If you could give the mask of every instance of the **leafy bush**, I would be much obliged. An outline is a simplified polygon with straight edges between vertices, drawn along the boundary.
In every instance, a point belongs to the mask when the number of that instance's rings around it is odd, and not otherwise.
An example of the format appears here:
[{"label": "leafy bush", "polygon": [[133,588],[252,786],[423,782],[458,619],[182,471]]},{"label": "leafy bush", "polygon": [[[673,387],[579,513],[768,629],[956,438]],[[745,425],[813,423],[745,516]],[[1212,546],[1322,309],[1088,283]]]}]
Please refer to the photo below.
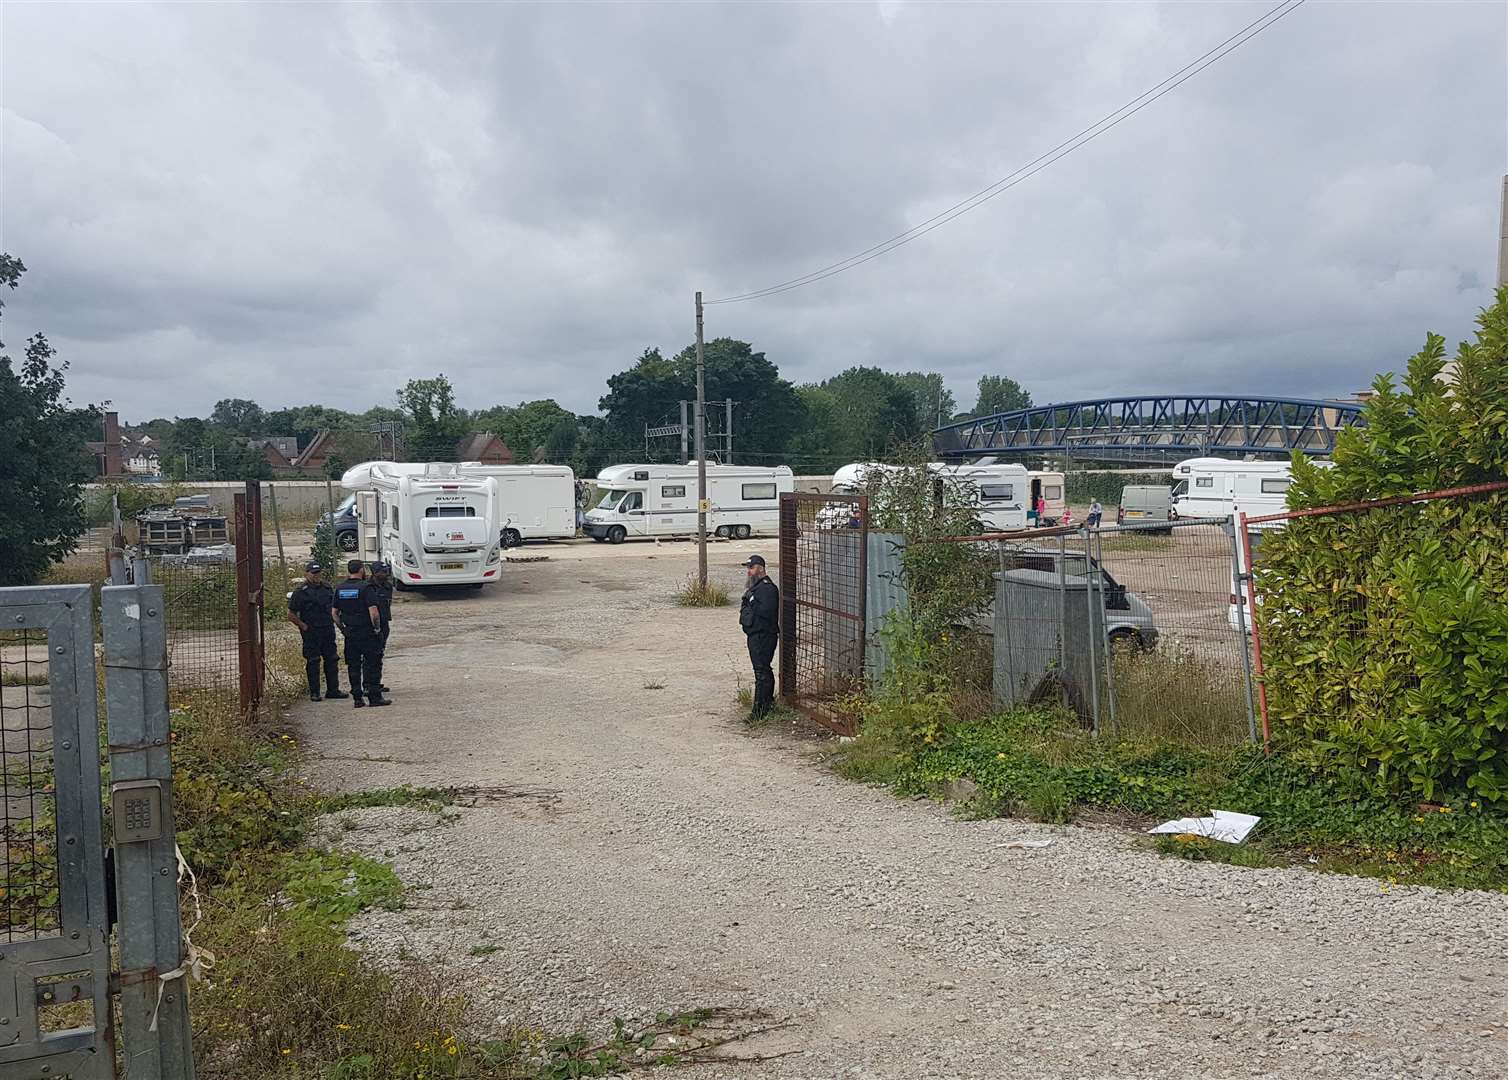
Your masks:
[{"label": "leafy bush", "polygon": [[[1491,801],[1508,800],[1508,558],[1508,495],[1501,493],[1292,521],[1264,537],[1256,565],[1269,708],[1279,737],[1307,760],[1373,794],[1444,798],[1465,794]],[[1445,364],[1444,340],[1434,333],[1410,363],[1401,389],[1387,375],[1379,376],[1364,411],[1366,424],[1340,433],[1331,469],[1296,459],[1289,503],[1295,510],[1508,479],[1508,290],[1504,288],[1494,307],[1481,313],[1476,341],[1459,346],[1453,382],[1439,379]]]},{"label": "leafy bush", "polygon": [[681,607],[721,607],[730,605],[730,598],[728,590],[722,586],[709,580],[704,587],[693,577],[682,584],[676,594],[676,602]]},{"label": "leafy bush", "polygon": [[1104,472],[1072,472],[1065,474],[1066,498],[1069,503],[1075,505],[1084,505],[1098,498],[1112,515],[1119,502],[1123,488],[1127,486],[1145,485],[1149,486],[1172,485],[1171,474],[1153,475],[1140,475]]}]

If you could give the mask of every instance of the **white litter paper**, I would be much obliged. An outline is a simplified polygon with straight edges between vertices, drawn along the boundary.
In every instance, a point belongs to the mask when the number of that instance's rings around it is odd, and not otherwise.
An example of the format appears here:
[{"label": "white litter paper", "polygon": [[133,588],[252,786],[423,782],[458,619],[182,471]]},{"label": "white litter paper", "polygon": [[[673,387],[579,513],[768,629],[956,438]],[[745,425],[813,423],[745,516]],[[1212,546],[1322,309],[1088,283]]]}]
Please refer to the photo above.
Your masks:
[{"label": "white litter paper", "polygon": [[1214,810],[1211,817],[1185,818],[1168,821],[1149,830],[1151,834],[1191,834],[1233,844],[1240,844],[1260,820],[1260,816],[1224,811]]}]

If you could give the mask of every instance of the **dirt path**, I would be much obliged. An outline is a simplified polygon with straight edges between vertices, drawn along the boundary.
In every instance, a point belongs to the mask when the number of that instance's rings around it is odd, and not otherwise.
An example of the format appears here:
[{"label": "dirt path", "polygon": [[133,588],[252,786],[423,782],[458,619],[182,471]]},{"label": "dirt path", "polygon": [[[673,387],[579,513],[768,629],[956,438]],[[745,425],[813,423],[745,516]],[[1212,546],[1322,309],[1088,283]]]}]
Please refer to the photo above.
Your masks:
[{"label": "dirt path", "polygon": [[[600,1029],[607,1017],[705,1005],[750,1006],[793,1021],[745,1050],[801,1052],[757,1065],[732,1064],[677,1075],[732,1078],[1263,1077],[1501,1077],[1508,1049],[1508,897],[1381,888],[1377,882],[1288,871],[1250,871],[1162,860],[1113,831],[954,820],[945,810],[841,781],[811,763],[811,741],[743,731],[730,698],[747,665],[733,613],[675,609],[669,595],[695,564],[691,547],[666,547],[510,565],[502,591],[441,599],[405,597],[396,612],[388,678],[398,705],[359,713],[335,702],[296,711],[328,785],[371,789],[400,783],[478,785],[494,793],[450,820],[398,807],[342,814],[343,843],[389,860],[416,892],[408,911],[366,914],[355,925],[362,946],[378,957],[416,956],[455,973],[500,1020]],[[736,589],[743,546],[713,548],[715,575]],[[1006,845],[1022,837],[1053,839],[1051,847],[1023,852]]]}]

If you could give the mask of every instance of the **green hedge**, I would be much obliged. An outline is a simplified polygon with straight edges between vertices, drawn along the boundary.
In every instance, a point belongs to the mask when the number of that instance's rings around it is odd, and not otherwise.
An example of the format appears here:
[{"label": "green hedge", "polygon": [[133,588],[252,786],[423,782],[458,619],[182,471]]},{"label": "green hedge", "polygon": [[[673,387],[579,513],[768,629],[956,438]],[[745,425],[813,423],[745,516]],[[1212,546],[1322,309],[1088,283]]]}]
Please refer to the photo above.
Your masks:
[{"label": "green hedge", "polygon": [[[1439,800],[1463,795],[1508,803],[1508,495],[1497,494],[1299,519],[1265,535],[1256,562],[1268,702],[1277,735],[1316,765],[1354,779],[1370,791]],[[1375,381],[1376,396],[1364,407],[1366,426],[1348,429],[1339,436],[1332,469],[1296,459],[1289,506],[1307,508],[1508,479],[1508,288],[1503,288],[1494,307],[1481,313],[1477,340],[1459,347],[1453,384],[1438,378],[1445,366],[1444,339],[1431,333],[1399,389],[1386,374]]]},{"label": "green hedge", "polygon": [[1111,512],[1119,503],[1123,488],[1127,486],[1172,486],[1171,474],[1146,475],[1102,472],[1079,472],[1066,474],[1066,497],[1072,505],[1084,505],[1097,498]]}]

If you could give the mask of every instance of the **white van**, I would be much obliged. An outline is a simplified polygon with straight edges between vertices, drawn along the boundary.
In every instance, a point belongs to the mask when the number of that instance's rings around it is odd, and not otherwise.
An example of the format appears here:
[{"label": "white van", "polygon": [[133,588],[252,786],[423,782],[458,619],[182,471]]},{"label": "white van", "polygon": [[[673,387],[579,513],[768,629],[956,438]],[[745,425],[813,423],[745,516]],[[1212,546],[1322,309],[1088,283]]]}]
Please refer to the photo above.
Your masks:
[{"label": "white van", "polygon": [[1244,462],[1218,458],[1195,458],[1180,462],[1173,470],[1172,508],[1175,516],[1181,518],[1217,518],[1243,512],[1250,516],[1280,513],[1286,509],[1286,492],[1291,483],[1291,467],[1288,461]]},{"label": "white van", "polygon": [[364,467],[365,475],[351,478],[366,485],[356,491],[360,558],[392,563],[395,584],[407,588],[452,585],[480,586],[499,580],[501,557],[498,481],[493,477],[466,476],[455,463],[374,463]]},{"label": "white van", "polygon": [[[1030,485],[1030,474],[1024,466],[1017,464],[956,464],[933,462],[926,466],[935,477],[954,482],[967,491],[976,509],[975,528],[981,532],[999,532],[1025,529],[1027,522],[1027,495]],[[869,484],[868,475],[874,472],[899,471],[904,467],[874,462],[846,464],[834,472],[833,491],[840,494],[861,493]]]},{"label": "white van", "polygon": [[[599,472],[596,483],[605,493],[599,504],[585,515],[584,532],[598,542],[620,543],[631,537],[696,536],[698,523],[698,472],[696,462],[684,465],[630,464],[611,466]],[[775,535],[779,528],[779,497],[794,490],[793,472],[788,466],[770,467],[706,464],[708,502],[707,527],[710,534],[744,540],[753,535]]]}]

